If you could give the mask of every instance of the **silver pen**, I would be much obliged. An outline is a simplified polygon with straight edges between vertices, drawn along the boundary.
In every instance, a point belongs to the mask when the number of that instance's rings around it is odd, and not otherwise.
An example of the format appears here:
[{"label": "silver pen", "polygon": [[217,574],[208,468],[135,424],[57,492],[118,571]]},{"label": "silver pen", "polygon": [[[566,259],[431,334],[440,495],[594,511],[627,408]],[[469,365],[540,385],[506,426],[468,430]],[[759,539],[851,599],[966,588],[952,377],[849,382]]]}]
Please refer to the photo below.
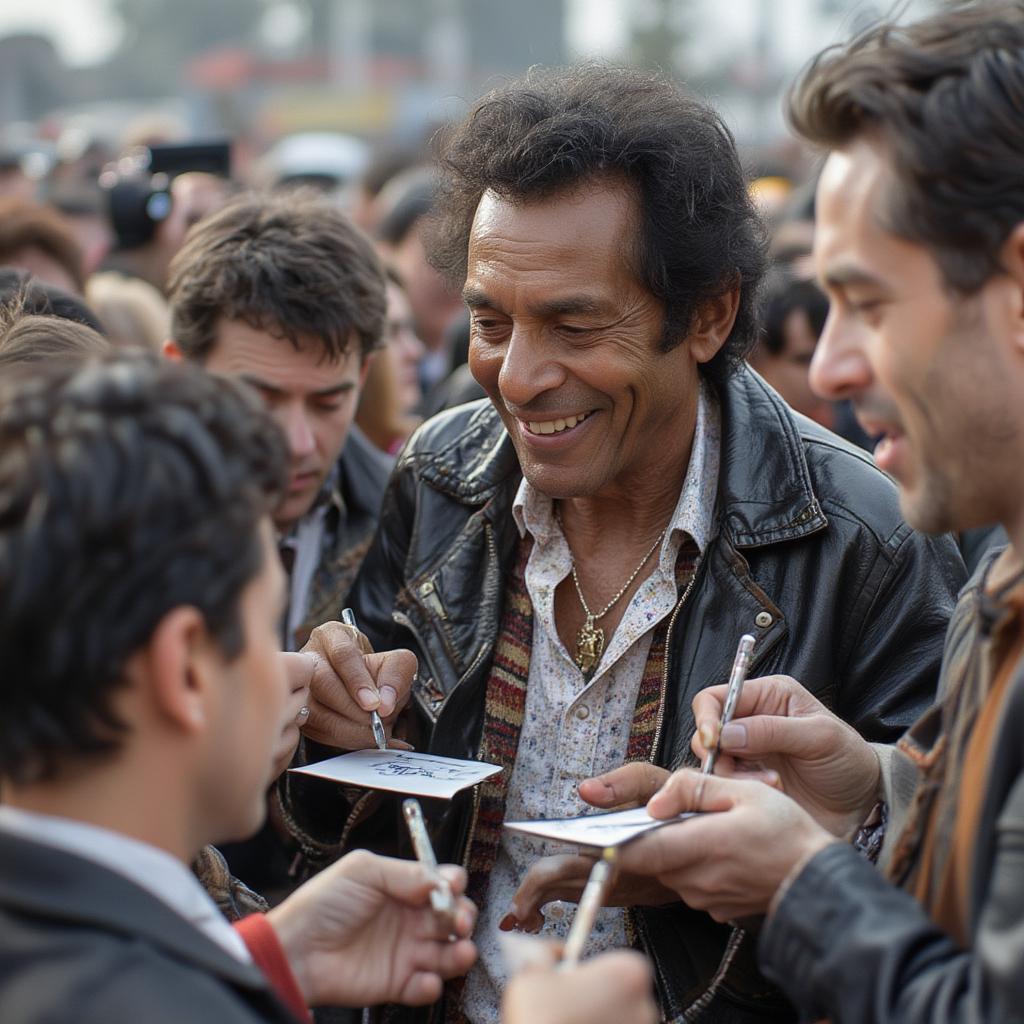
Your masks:
[{"label": "silver pen", "polygon": [[752,635],[745,634],[740,638],[729,681],[729,685],[720,723],[718,735],[714,748],[710,751],[702,767],[702,774],[707,775],[712,774],[720,751],[722,730],[731,720],[742,691],[750,667],[755,639]]},{"label": "silver pen", "polygon": [[432,908],[436,913],[450,915],[454,914],[454,902],[451,889],[446,879],[440,874],[436,857],[427,831],[420,804],[415,798],[406,798],[402,805],[404,818],[408,827],[414,850],[419,861],[436,878],[436,883],[430,894]]},{"label": "silver pen", "polygon": [[559,965],[559,969],[570,969],[578,964],[604,898],[605,889],[612,875],[617,857],[617,848],[609,847],[603,850],[601,857],[593,866],[582,894],[575,917],[566,940],[562,959]]},{"label": "silver pen", "polygon": [[[377,710],[370,711],[372,733],[378,749],[387,751],[388,745],[385,730],[380,716]],[[341,620],[345,625],[358,630],[358,626],[352,608],[344,608],[341,613]]]}]

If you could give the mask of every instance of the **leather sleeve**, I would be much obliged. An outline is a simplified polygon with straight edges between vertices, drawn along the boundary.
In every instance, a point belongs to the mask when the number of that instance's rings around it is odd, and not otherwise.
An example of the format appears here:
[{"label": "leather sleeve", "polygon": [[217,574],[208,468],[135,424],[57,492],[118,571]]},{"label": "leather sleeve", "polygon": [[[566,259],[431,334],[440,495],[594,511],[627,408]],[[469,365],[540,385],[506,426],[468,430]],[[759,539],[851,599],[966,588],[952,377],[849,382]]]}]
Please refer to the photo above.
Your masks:
[{"label": "leather sleeve", "polygon": [[872,742],[895,742],[934,700],[946,630],[967,574],[952,537],[926,537],[902,523],[893,536],[877,548],[875,559],[853,599],[848,621],[839,625],[844,652],[840,659],[841,681],[834,710]]},{"label": "leather sleeve", "polygon": [[836,843],[815,856],[795,879],[760,935],[759,956],[763,972],[783,989],[807,1019],[826,1018],[870,1024],[977,1024],[1024,1020],[1024,810],[1024,780],[1019,780],[1001,814],[991,884],[981,913],[974,949],[965,952],[932,923],[918,903],[908,894],[896,888],[850,847]]}]

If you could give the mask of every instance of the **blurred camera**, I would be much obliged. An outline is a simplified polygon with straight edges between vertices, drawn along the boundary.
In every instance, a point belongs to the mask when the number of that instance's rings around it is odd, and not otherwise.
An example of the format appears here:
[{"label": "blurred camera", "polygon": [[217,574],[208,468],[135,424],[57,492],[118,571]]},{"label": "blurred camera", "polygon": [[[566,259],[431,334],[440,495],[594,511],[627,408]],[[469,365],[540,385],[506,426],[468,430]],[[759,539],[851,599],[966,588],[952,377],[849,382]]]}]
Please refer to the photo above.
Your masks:
[{"label": "blurred camera", "polygon": [[171,182],[178,175],[196,172],[229,178],[231,168],[231,149],[229,141],[215,141],[152,145],[135,149],[104,170],[98,181],[106,196],[107,213],[115,235],[117,249],[135,249],[153,240],[157,226],[170,215],[172,207]]}]

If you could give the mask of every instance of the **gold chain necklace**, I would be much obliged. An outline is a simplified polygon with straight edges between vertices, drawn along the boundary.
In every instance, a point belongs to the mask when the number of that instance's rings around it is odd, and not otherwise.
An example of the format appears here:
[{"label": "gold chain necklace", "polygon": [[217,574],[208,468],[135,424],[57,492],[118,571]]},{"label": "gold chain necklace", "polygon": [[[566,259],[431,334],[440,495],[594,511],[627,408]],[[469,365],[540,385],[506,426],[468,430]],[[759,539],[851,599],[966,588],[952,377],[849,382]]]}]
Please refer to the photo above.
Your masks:
[{"label": "gold chain necklace", "polygon": [[[578,577],[575,562],[570,549],[571,565],[571,574],[579,600],[586,617],[584,625],[577,633],[575,661],[585,676],[589,675],[601,658],[605,643],[605,635],[603,629],[595,625],[623,596],[651,556],[661,543],[667,532],[666,526],[623,585],[600,612],[591,611],[584,597]],[[560,514],[555,514],[564,535]]]}]

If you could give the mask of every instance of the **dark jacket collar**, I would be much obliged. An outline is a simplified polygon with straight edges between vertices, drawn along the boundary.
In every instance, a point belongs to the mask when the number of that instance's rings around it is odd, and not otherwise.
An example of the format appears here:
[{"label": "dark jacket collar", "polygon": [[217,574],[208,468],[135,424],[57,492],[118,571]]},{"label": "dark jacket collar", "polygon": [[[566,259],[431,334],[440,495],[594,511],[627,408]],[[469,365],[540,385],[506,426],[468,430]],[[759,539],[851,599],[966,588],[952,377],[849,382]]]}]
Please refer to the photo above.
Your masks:
[{"label": "dark jacket collar", "polygon": [[350,427],[347,439],[336,467],[335,498],[344,513],[356,517],[370,516],[375,520],[379,512],[383,494],[395,462],[394,458],[376,449],[354,422]]},{"label": "dark jacket collar", "polygon": [[[742,366],[718,390],[722,413],[722,453],[717,504],[727,531],[736,547],[754,547],[797,538],[823,529],[828,524],[814,491],[802,437],[820,435],[822,439],[842,446],[842,441],[793,411],[755,372]],[[431,452],[418,452],[419,472],[428,484],[469,505],[485,504],[511,478],[519,479],[520,469],[513,447],[500,418],[487,399],[440,414],[433,422],[440,436],[447,437],[440,417],[459,417],[463,428]],[[472,409],[468,420],[464,419],[467,409]]]},{"label": "dark jacket collar", "polygon": [[0,832],[0,907],[55,922],[90,926],[147,942],[177,960],[189,963],[236,986],[257,991],[267,991],[267,983],[257,967],[237,960],[164,903],[124,877],[88,859],[5,832]]}]

